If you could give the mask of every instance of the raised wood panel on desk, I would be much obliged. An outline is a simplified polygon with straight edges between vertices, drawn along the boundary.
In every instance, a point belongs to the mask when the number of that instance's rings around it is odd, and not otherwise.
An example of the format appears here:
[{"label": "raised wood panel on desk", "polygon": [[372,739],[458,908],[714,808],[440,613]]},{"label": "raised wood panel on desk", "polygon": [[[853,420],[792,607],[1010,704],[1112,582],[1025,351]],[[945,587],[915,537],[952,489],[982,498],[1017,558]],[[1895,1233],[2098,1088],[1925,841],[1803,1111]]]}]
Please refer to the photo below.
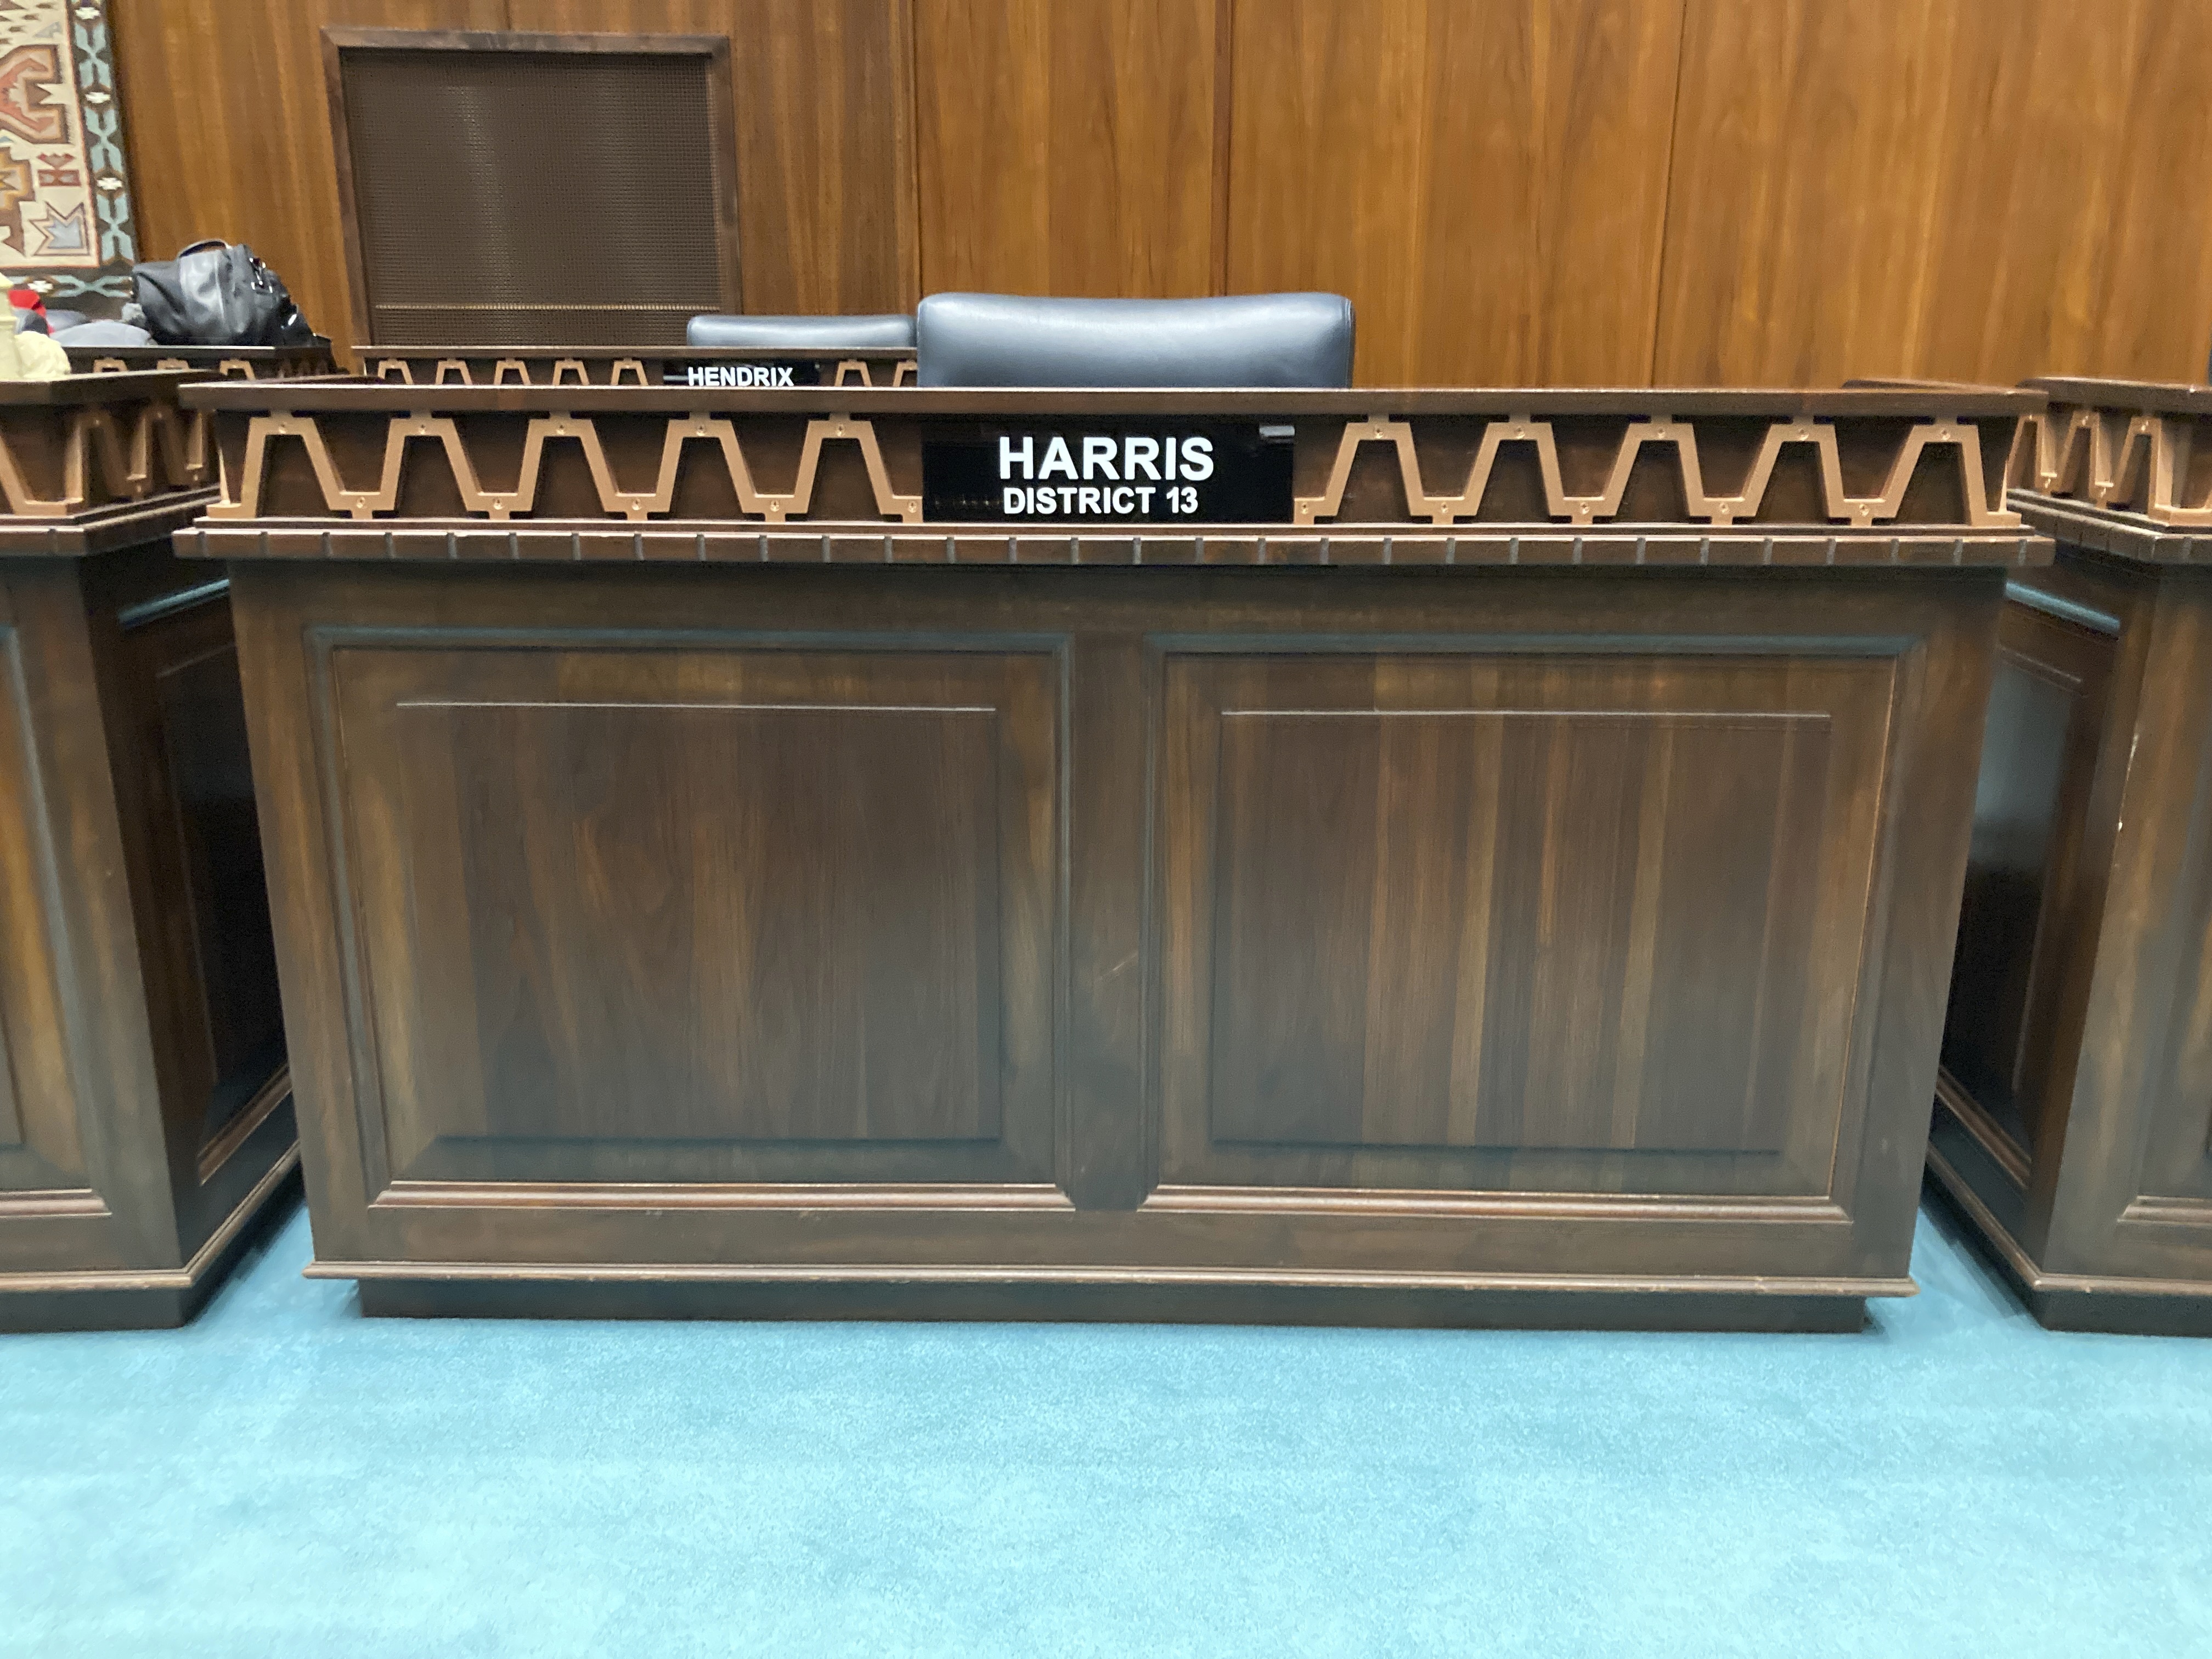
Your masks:
[{"label": "raised wood panel on desk", "polygon": [[2072,1236],[2056,1239],[2061,1248],[2080,1248],[2093,1234],[2100,1211],[2120,1213],[2118,1247],[2106,1253],[2112,1267],[2148,1274],[2186,1265],[2195,1277],[2212,1280],[2212,572],[2167,569],[2158,572],[2142,693],[2126,763],[2129,786],[2120,830],[2120,859],[2108,890],[2106,940],[2076,1094],[2136,1106],[2136,1112],[2106,1109],[2087,1127],[2095,1154],[2079,1164],[2079,1188],[2100,1201],[2075,1216]]},{"label": "raised wood panel on desk", "polygon": [[2077,1008],[2104,876],[2097,855],[2110,859],[2110,838],[2092,836],[2089,816],[2106,714],[2107,692],[2118,653],[2118,636],[2080,620],[2016,601],[2004,610],[1985,732],[1975,821],[1945,1033],[1944,1067],[2009,1145],[2021,1170],[2063,1129],[2063,1083],[2072,1076],[2067,1008]]},{"label": "raised wood panel on desk", "polygon": [[118,736],[116,790],[138,896],[140,949],[172,1163],[190,1194],[180,1205],[188,1228],[227,1213],[257,1172],[222,1169],[223,1149],[277,1105],[284,1055],[280,999],[235,647],[224,586],[155,549],[140,556],[121,590],[112,669]]},{"label": "raised wood panel on desk", "polygon": [[131,0],[112,9],[118,78],[131,146],[142,258],[167,258],[192,240],[212,236],[248,243],[286,282],[302,311],[342,356],[353,344],[319,32],[327,26],[494,29],[507,27],[503,0]]},{"label": "raised wood panel on desk", "polygon": [[43,788],[23,654],[19,589],[12,584],[0,587],[0,1044],[4,1044],[4,1070],[0,1076],[0,1192],[84,1187],[87,1161],[77,1119],[62,1010],[63,987],[55,974],[48,896],[58,878],[54,853],[39,805]]},{"label": "raised wood panel on desk", "polygon": [[[0,805],[8,814],[4,905],[8,958],[0,967],[0,1005],[21,1140],[0,1158],[0,1273],[125,1267],[176,1249],[169,1170],[143,1007],[135,996],[104,994],[109,986],[128,988],[134,968],[132,915],[122,880],[125,842],[110,782],[111,736],[101,717],[97,647],[76,562],[0,560],[0,611],[5,614],[7,732],[0,743]],[[0,1328],[13,1303],[0,1297]]]},{"label": "raised wood panel on desk", "polygon": [[1358,379],[1377,385],[1639,385],[1649,384],[1681,0],[1519,0],[1477,7],[1453,0],[1247,0],[1234,11],[1226,283],[1230,292],[1311,288],[1346,293],[1358,309]]},{"label": "raised wood panel on desk", "polygon": [[227,585],[202,568],[180,563],[161,542],[77,566],[88,611],[110,771],[100,782],[111,795],[121,834],[121,860],[96,877],[82,864],[68,878],[75,884],[125,891],[136,957],[130,972],[102,984],[103,1018],[129,1022],[134,1047],[143,1031],[153,1064],[151,1104],[159,1108],[159,1142],[141,1144],[125,1128],[124,1109],[149,1103],[81,1091],[79,1114],[100,1126],[123,1168],[165,1163],[178,1244],[185,1257],[258,1201],[253,1195],[294,1143],[273,939]]},{"label": "raised wood panel on desk", "polygon": [[1049,295],[1165,297],[1212,293],[1217,283],[1216,213],[1225,180],[1217,176],[1217,100],[1227,95],[1218,77],[1223,0],[915,0],[920,189],[924,292],[969,289]]},{"label": "raised wood panel on desk", "polygon": [[727,35],[732,43],[743,308],[761,314],[910,311],[919,298],[909,0],[504,0],[505,27],[522,31]]},{"label": "raised wood panel on desk", "polygon": [[1850,375],[1918,374],[2007,384],[2063,363],[2087,373],[2183,380],[2199,374],[2212,337],[2212,240],[2195,202],[2212,149],[2199,90],[2212,70],[2212,7],[2148,0],[2086,7],[2066,0],[1873,0],[1843,7],[1816,0],[1689,0],[1684,33],[1654,378],[1658,384],[1826,384]]},{"label": "raised wood panel on desk", "polygon": [[383,1099],[368,1129],[372,1186],[440,1180],[1050,1180],[1054,703],[1049,656],[893,652],[863,656],[544,636],[480,652],[426,629],[400,644],[331,646],[331,706],[319,712],[344,822],[365,1022]]},{"label": "raised wood panel on desk", "polygon": [[1828,1194],[1843,1109],[1845,1045],[1877,836],[1894,660],[1881,654],[1816,662],[1649,655],[1544,665],[1477,652],[1470,658],[1302,661],[1176,657],[1169,660],[1164,881],[1164,1180],[1218,1183],[1505,1188],[1535,1190]]}]

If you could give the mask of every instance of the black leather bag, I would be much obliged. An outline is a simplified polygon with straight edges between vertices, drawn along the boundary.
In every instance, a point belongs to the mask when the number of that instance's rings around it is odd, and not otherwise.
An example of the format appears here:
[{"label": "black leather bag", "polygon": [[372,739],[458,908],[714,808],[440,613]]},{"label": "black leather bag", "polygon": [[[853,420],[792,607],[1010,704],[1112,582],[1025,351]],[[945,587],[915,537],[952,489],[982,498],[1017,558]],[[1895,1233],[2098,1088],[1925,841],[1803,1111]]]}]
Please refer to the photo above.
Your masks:
[{"label": "black leather bag", "polygon": [[139,264],[133,268],[134,289],[146,326],[157,343],[173,345],[273,346],[307,343],[315,337],[279,277],[261,263],[244,244],[230,245],[218,240],[196,243],[184,249],[174,260]]}]

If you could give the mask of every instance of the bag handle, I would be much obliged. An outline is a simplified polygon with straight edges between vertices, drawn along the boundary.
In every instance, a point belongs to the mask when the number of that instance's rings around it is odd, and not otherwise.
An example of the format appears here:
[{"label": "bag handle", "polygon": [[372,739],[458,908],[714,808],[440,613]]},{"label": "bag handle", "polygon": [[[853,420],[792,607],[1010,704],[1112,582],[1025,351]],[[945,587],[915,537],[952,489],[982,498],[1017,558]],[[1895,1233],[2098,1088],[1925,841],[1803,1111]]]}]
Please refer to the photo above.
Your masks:
[{"label": "bag handle", "polygon": [[180,260],[191,253],[211,247],[222,248],[229,246],[225,239],[210,238],[196,241],[181,249],[175,258]]}]

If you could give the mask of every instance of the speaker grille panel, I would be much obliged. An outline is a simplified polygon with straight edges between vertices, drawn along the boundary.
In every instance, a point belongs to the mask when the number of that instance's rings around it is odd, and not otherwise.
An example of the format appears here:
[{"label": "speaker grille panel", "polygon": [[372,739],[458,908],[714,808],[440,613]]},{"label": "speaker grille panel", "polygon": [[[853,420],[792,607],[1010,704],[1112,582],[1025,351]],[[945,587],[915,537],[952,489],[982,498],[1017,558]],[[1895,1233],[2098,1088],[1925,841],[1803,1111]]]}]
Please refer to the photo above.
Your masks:
[{"label": "speaker grille panel", "polygon": [[372,341],[392,345],[677,344],[694,313],[735,308],[736,273],[720,270],[716,234],[717,160],[708,78],[714,61],[702,53],[562,52],[539,49],[438,50],[345,46],[339,56],[356,217]]}]

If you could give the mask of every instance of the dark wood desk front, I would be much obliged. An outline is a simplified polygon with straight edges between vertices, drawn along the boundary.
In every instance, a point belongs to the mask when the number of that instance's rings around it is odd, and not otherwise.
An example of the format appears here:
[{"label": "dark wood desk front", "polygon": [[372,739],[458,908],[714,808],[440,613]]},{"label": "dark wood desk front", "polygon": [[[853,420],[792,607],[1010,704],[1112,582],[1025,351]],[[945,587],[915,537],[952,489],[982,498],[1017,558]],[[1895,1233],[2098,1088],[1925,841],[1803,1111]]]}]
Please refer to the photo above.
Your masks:
[{"label": "dark wood desk front", "polygon": [[0,1329],[179,1323],[198,1304],[298,1160],[230,613],[220,571],[177,560],[169,538],[213,501],[215,469],[203,417],[185,416],[174,401],[185,374],[118,374],[0,388]]},{"label": "dark wood desk front", "polygon": [[2009,471],[2013,505],[2059,545],[2055,565],[2015,574],[2004,611],[1929,1164],[1992,1243],[2045,1324],[2077,1329],[2212,1332],[2212,389],[2057,380],[2033,383],[2051,398],[2050,412],[2025,422]]},{"label": "dark wood desk front", "polygon": [[[1997,610],[2005,579],[2050,551],[1990,496],[2027,395],[1980,392],[748,393],[309,385],[191,388],[216,413],[228,495],[179,545],[232,563],[321,1274],[358,1278],[369,1310],[1046,1315],[1856,1328],[1867,1296],[1904,1294]],[[932,523],[923,445],[1187,423],[1266,434],[1292,449],[1279,522]]]}]

